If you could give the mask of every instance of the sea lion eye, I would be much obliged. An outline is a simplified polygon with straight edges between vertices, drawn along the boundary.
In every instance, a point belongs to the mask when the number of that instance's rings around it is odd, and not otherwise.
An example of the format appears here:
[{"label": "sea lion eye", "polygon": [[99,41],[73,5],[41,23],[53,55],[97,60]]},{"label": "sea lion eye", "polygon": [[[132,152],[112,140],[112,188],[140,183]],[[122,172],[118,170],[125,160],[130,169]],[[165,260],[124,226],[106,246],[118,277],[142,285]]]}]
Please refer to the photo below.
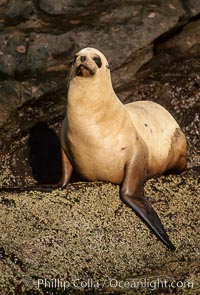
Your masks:
[{"label": "sea lion eye", "polygon": [[94,57],[93,59],[99,68],[101,68],[102,64],[101,58],[99,57]]}]

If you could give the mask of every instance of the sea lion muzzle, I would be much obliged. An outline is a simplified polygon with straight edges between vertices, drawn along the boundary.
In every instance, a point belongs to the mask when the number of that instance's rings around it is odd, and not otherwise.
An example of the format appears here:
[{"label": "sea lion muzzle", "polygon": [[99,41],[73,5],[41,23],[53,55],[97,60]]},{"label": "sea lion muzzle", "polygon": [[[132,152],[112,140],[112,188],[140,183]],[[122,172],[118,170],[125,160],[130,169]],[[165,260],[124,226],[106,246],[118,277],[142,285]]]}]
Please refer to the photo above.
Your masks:
[{"label": "sea lion muzzle", "polygon": [[85,77],[92,76],[95,74],[94,70],[90,68],[86,65],[82,64],[81,64],[77,67],[76,71],[76,75],[79,76]]}]

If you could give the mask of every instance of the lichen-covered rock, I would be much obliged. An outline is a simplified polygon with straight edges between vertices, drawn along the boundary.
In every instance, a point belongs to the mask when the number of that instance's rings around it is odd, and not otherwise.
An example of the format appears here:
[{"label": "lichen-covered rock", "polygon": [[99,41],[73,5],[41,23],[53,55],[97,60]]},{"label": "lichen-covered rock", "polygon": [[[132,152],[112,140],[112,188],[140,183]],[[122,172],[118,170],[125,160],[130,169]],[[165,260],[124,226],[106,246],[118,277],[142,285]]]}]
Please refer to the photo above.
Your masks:
[{"label": "lichen-covered rock", "polygon": [[[97,290],[102,289],[103,294],[107,291],[113,292],[121,289],[113,283],[111,287],[109,282],[113,279],[120,281],[142,280],[147,279],[151,281],[159,279],[169,282],[176,281],[188,281],[193,283],[193,289],[190,284],[189,294],[195,294],[200,288],[198,278],[199,232],[199,200],[197,186],[197,173],[194,169],[181,176],[173,176],[163,177],[149,181],[145,188],[145,193],[159,214],[172,240],[178,249],[174,252],[166,249],[164,245],[159,241],[128,207],[122,204],[119,198],[119,187],[109,184],[96,183],[90,184],[80,183],[69,185],[67,190],[57,190],[51,193],[37,192],[11,193],[1,193],[0,200],[0,229],[2,238],[0,251],[1,285],[6,294],[6,290],[19,290],[17,294],[25,294],[21,291],[39,292],[35,294],[47,294],[51,291],[43,285],[38,288],[38,279],[43,280],[58,279],[68,281],[73,292],[87,289],[95,291],[92,287],[78,288],[73,286],[73,280],[79,280],[78,284],[85,281],[91,280],[100,282],[100,286]],[[179,294],[185,294],[185,288],[177,289]],[[65,294],[62,289],[57,294]],[[143,290],[143,294],[148,294],[148,290]],[[122,287],[121,292],[127,289]],[[157,291],[159,295],[159,285]],[[104,287],[101,285],[106,282]]]}]

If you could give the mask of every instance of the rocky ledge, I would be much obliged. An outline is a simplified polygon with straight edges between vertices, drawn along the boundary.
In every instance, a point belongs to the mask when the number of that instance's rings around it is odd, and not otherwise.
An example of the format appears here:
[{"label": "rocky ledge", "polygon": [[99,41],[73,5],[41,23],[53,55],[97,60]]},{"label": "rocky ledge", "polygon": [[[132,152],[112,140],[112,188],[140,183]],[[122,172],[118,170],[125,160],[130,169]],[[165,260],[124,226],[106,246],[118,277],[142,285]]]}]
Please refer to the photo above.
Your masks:
[{"label": "rocky ledge", "polygon": [[[132,211],[120,202],[119,195],[119,187],[110,184],[96,183],[80,183],[69,185],[67,190],[56,190],[51,193],[32,192],[16,193],[1,193],[0,202],[1,246],[0,251],[1,263],[1,285],[5,294],[80,294],[87,291],[87,294],[130,294],[149,294],[150,290],[156,294],[166,291],[161,282],[167,282],[167,291],[179,294],[197,294],[199,290],[199,193],[197,189],[198,182],[197,178],[198,172],[194,167],[181,176],[168,176],[150,180],[145,187],[145,193],[160,216],[172,240],[176,246],[176,251],[171,251],[167,249]],[[141,282],[145,285],[145,281],[152,285],[145,292],[145,287],[134,287],[133,283]],[[132,283],[132,287],[127,282]]]}]

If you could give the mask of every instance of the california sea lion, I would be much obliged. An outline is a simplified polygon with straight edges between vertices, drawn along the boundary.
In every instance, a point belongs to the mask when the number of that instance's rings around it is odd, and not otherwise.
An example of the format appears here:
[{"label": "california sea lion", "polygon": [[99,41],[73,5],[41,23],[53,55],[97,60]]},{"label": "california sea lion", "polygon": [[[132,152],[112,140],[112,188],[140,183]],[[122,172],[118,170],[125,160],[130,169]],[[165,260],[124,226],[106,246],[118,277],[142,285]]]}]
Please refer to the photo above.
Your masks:
[{"label": "california sea lion", "polygon": [[134,210],[153,230],[160,239],[171,249],[175,249],[166,232],[157,214],[143,194],[144,181],[155,175],[160,175],[168,171],[181,172],[186,168],[186,156],[187,146],[185,137],[176,121],[162,106],[150,101],[139,101],[123,105],[118,98],[113,90],[108,62],[101,52],[93,48],[85,48],[75,55],[72,67],[66,107],[66,115],[61,128],[61,139],[63,163],[63,174],[61,182],[62,186],[68,185],[74,168],[85,179],[92,181],[105,181],[121,185],[120,194],[122,201]]}]

